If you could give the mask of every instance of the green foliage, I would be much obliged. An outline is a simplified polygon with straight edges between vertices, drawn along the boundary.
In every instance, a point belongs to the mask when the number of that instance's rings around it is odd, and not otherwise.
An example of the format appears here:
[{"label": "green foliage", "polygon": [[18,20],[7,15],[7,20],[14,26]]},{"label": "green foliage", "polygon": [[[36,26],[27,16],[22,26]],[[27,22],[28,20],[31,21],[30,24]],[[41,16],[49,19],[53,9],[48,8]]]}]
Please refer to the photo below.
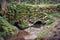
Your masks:
[{"label": "green foliage", "polygon": [[17,33],[17,28],[9,24],[4,18],[0,16],[0,36],[4,37],[8,35],[12,35]]},{"label": "green foliage", "polygon": [[52,17],[54,16],[50,16],[48,13],[46,16],[42,18],[43,22],[47,24],[48,25],[52,23],[53,23]]},{"label": "green foliage", "polygon": [[20,0],[20,2],[23,2],[33,4],[55,4],[60,3],[60,0]]},{"label": "green foliage", "polygon": [[9,3],[7,4],[7,8],[8,12],[7,10],[7,16],[6,14],[8,22],[12,24],[14,24],[14,22],[20,20],[21,22],[22,20],[22,24],[20,24],[23,28],[28,26],[25,24],[27,23],[23,22],[25,19],[26,20],[29,14],[28,15],[30,7],[30,6],[23,4],[25,3],[18,4],[14,2],[15,3]]},{"label": "green foliage", "polygon": [[[36,5],[36,6],[27,5],[28,4],[20,3],[20,4],[14,2],[13,3],[9,3],[7,4],[7,14],[6,17],[9,23],[14,24],[14,22],[19,20],[22,21],[22,24],[21,24],[23,28],[24,26],[27,26],[29,22],[30,19],[32,22],[36,22],[37,20],[42,20],[43,22],[47,24],[51,24],[53,22],[52,17],[54,16],[52,14],[54,14],[56,10],[53,9],[55,6],[50,5],[50,6],[47,7],[42,7],[42,8]],[[50,7],[53,7],[53,8]],[[50,16],[51,13],[51,16]],[[23,24],[23,25],[22,24]]]},{"label": "green foliage", "polygon": [[6,16],[10,16],[8,18],[9,22],[12,21],[16,20],[14,21],[18,20],[21,20],[26,18],[27,16],[28,11],[29,13],[29,7],[27,5],[23,4],[22,4],[10,3],[12,4],[7,4],[7,8],[8,12],[7,13],[8,15]]},{"label": "green foliage", "polygon": [[39,37],[37,38],[41,38],[46,34],[46,30],[42,30],[42,32],[39,32],[37,36]]}]

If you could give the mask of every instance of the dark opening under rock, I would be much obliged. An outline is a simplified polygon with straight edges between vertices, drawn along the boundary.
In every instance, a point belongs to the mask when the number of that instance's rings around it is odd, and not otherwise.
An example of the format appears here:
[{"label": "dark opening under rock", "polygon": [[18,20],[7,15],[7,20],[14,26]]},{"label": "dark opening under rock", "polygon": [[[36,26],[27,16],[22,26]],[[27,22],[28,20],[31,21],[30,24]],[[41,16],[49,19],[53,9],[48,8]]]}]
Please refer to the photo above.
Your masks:
[{"label": "dark opening under rock", "polygon": [[22,28],[21,23],[21,21],[18,21],[14,23],[14,27],[15,25],[18,29],[23,30],[29,27]]},{"label": "dark opening under rock", "polygon": [[38,28],[42,26],[40,25],[44,25],[46,24],[41,21],[36,21],[38,22],[35,22],[33,26],[30,27],[35,27]]}]

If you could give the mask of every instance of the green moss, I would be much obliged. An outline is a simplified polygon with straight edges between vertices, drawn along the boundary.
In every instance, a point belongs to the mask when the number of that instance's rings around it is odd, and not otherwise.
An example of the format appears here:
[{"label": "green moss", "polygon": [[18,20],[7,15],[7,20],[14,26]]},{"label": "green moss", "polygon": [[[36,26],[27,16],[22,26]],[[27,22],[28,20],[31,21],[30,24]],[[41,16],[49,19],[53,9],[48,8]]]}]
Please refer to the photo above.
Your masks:
[{"label": "green moss", "polygon": [[[0,16],[0,29],[1,27],[0,32],[0,36],[4,36],[11,35],[12,33],[12,35],[17,33],[17,28],[9,24],[4,18]],[[4,31],[1,31],[2,30]]]},{"label": "green moss", "polygon": [[41,38],[48,32],[44,29],[36,35],[39,37],[36,38]]}]

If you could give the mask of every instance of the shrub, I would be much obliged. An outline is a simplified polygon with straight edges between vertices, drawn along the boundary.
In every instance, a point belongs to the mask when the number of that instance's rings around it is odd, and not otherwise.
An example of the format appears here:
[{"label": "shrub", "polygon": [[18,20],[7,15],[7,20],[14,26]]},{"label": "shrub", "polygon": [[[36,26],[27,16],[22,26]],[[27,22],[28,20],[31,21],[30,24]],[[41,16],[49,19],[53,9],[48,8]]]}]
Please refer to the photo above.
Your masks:
[{"label": "shrub", "polygon": [[13,35],[17,33],[17,28],[9,24],[4,18],[0,16],[0,36],[4,37],[9,35]]},{"label": "shrub", "polygon": [[[7,6],[7,16],[6,14],[8,22],[11,22],[9,23],[14,24],[14,22],[19,20],[23,22],[23,24],[27,26],[28,23],[26,23],[30,21],[29,20],[33,21],[34,22],[38,20],[36,19],[44,21],[47,25],[48,24],[53,23],[52,22],[52,21],[50,17],[51,16],[47,16],[54,13],[54,10],[52,8],[51,10],[49,6],[49,8],[44,8],[46,7],[40,8],[39,6],[33,7],[32,5],[28,5],[23,3],[18,4],[14,2],[15,3],[8,3]],[[49,22],[47,23],[47,20],[49,20]],[[27,21],[27,22],[24,21],[28,20]],[[45,19],[43,19],[44,17]],[[52,16],[53,16],[53,15],[52,14]],[[45,18],[45,17],[46,17],[47,18]]]}]

